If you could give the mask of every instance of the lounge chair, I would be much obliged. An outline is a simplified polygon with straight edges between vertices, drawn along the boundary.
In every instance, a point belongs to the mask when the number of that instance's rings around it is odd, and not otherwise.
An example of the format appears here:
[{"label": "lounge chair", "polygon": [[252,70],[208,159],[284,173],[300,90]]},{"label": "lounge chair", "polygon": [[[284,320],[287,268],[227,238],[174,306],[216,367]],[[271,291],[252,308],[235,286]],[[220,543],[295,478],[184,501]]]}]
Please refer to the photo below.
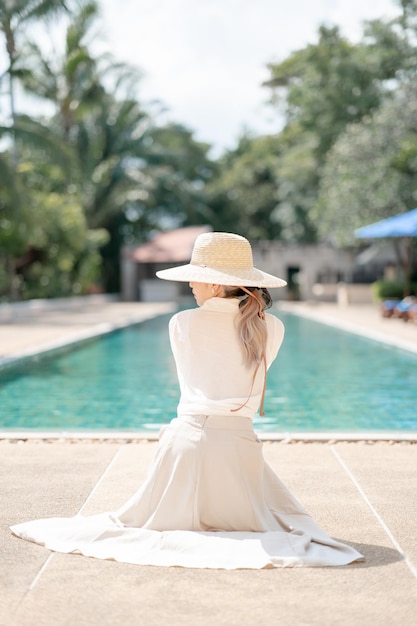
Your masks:
[{"label": "lounge chair", "polygon": [[417,323],[417,304],[412,304],[408,312],[408,318],[409,320],[414,322]]},{"label": "lounge chair", "polygon": [[392,317],[394,313],[395,307],[399,304],[400,300],[396,299],[389,299],[391,300],[386,300],[382,301],[381,306],[381,312],[383,317]]},{"label": "lounge chair", "polygon": [[417,299],[413,296],[407,296],[400,301],[395,307],[393,312],[393,316],[403,319],[404,321],[408,321],[410,318],[410,311],[413,306],[417,304]]}]

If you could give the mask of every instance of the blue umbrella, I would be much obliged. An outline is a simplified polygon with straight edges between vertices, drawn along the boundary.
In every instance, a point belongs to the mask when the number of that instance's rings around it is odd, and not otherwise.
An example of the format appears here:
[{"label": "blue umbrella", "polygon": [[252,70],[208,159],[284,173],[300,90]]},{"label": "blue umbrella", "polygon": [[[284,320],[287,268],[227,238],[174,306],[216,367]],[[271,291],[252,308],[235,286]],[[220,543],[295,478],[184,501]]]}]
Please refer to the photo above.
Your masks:
[{"label": "blue umbrella", "polygon": [[358,238],[371,238],[394,237],[408,237],[417,236],[417,208],[408,212],[399,214],[369,225],[355,230],[355,236]]},{"label": "blue umbrella", "polygon": [[408,212],[399,214],[361,228],[355,230],[355,237],[366,239],[379,238],[402,237],[406,238],[406,254],[403,261],[405,281],[404,296],[409,295],[410,287],[411,252],[410,237],[417,236],[417,208]]}]

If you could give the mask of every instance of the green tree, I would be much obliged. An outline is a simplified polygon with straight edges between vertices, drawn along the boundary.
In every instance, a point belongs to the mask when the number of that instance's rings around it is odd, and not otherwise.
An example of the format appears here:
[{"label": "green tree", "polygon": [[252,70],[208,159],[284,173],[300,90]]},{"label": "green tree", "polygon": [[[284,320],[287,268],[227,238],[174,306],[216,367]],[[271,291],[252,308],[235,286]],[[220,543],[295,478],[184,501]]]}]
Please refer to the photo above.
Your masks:
[{"label": "green tree", "polygon": [[0,262],[3,266],[0,270],[2,277],[1,281],[2,286],[0,292],[7,293],[11,299],[15,300],[19,298],[19,277],[18,273],[19,257],[24,254],[30,243],[35,217],[31,208],[32,201],[31,194],[31,189],[24,180],[24,174],[28,164],[16,159],[17,153],[22,151],[28,144],[38,149],[38,153],[42,153],[46,162],[52,161],[61,167],[63,172],[69,172],[73,166],[72,154],[65,143],[45,125],[27,116],[15,114],[14,125],[0,126],[0,136],[7,146],[7,137],[12,135],[14,144],[0,154]]},{"label": "green tree", "polygon": [[277,193],[279,186],[278,174],[279,166],[279,140],[273,137],[265,137],[253,138],[247,135],[242,135],[236,149],[226,154],[220,162],[220,172],[207,187],[208,198],[211,209],[211,215],[210,222],[215,230],[234,230],[239,224],[239,233],[251,239],[273,239],[280,238],[282,234],[282,226],[277,209],[278,198]]},{"label": "green tree", "polygon": [[107,246],[102,250],[108,281],[107,286],[112,292],[119,288],[119,263],[120,249],[123,244],[143,243],[153,232],[187,225],[206,224],[210,223],[210,215],[205,191],[206,183],[213,175],[214,165],[207,155],[209,145],[195,141],[191,132],[181,125],[171,124],[164,126],[157,126],[146,117],[141,125],[142,133],[134,131],[135,143],[131,148],[131,154],[126,160],[128,179],[125,180],[125,192],[118,196],[119,210],[108,212],[105,227],[111,234],[111,238]]},{"label": "green tree", "polygon": [[398,62],[390,68],[386,66],[380,67],[368,58],[368,46],[364,44],[353,44],[341,35],[338,27],[320,26],[318,42],[293,53],[282,63],[268,65],[272,76],[266,84],[275,91],[274,99],[283,105],[288,125],[296,122],[306,133],[314,133],[317,139],[315,150],[319,158],[323,156],[346,125],[361,118],[380,104],[382,93],[382,81],[395,75]]},{"label": "green tree", "polygon": [[[14,298],[43,297],[84,293],[98,277],[99,247],[107,242],[105,231],[89,231],[77,188],[69,183],[67,174],[69,160],[60,158],[60,152],[54,151],[52,142],[43,142],[44,128],[40,128],[40,140],[34,144],[32,128],[35,122],[31,120],[30,143],[25,135],[16,134],[20,158],[17,167],[7,167],[7,154],[2,154],[0,177],[7,176],[8,184],[0,186],[0,248],[3,261],[0,281],[2,293],[7,293]],[[14,283],[14,291],[10,293],[11,282]],[[59,138],[52,136],[60,146]],[[16,128],[20,130],[18,117]]]},{"label": "green tree", "polygon": [[347,127],[373,114],[389,95],[393,85],[412,67],[415,60],[415,48],[410,34],[399,18],[391,21],[375,20],[366,25],[362,42],[354,45],[341,35],[337,27],[320,27],[318,42],[293,53],[281,63],[270,65],[271,78],[266,84],[272,91],[271,101],[283,111],[285,118],[284,130],[280,133],[281,143],[281,157],[279,169],[280,183],[277,192],[278,208],[284,228],[283,233],[286,239],[293,238],[299,241],[315,241],[317,213],[314,209],[319,191],[322,172],[329,151]]},{"label": "green tree", "polygon": [[36,221],[30,237],[30,242],[24,254],[18,260],[17,270],[20,281],[20,290],[22,298],[45,297],[57,297],[84,294],[99,278],[101,261],[99,248],[106,243],[108,237],[105,231],[89,230],[80,204],[77,198],[66,194],[40,192],[32,196],[32,209]]},{"label": "green tree", "polygon": [[[102,228],[111,226],[113,217],[124,210],[140,193],[140,171],[143,167],[140,158],[144,155],[141,141],[147,116],[135,99],[126,96],[132,89],[136,75],[130,68],[115,63],[109,58],[94,59],[89,50],[89,40],[98,15],[97,3],[92,0],[83,0],[71,16],[66,30],[65,43],[62,53],[51,58],[33,42],[25,44],[25,65],[32,70],[21,77],[25,89],[54,104],[56,112],[48,122],[52,134],[67,146],[73,157],[72,166],[67,168],[67,177],[55,178],[53,193],[59,195],[62,206],[73,207],[72,212],[75,216],[74,199],[82,203],[82,216],[91,231],[93,239],[104,244],[106,240],[100,234]],[[46,179],[41,182],[32,178],[29,186],[32,204],[42,197],[45,203],[45,214],[54,205]],[[103,85],[106,80],[114,95],[110,95]],[[43,255],[37,267],[47,262]],[[53,237],[52,229],[46,229],[46,233]],[[123,90],[122,98],[118,98],[118,92]],[[83,252],[79,249],[77,254],[80,258]],[[29,142],[33,145],[33,138],[28,137]],[[110,83],[110,73],[114,80]],[[78,240],[86,242],[85,237]]]},{"label": "green tree", "polygon": [[19,286],[16,272],[15,259],[25,251],[29,235],[31,222],[26,199],[26,194],[19,178],[16,174],[16,168],[9,153],[2,153],[0,157],[0,283],[0,296],[6,294],[13,299],[17,298]]},{"label": "green tree", "polygon": [[46,21],[60,14],[67,9],[67,2],[64,0],[8,0],[0,3],[0,30],[4,36],[8,65],[5,73],[0,80],[8,79],[8,87],[10,114],[12,122],[14,123],[16,114],[15,93],[15,78],[21,78],[26,72],[25,57],[19,46],[19,39],[30,24],[41,20]]},{"label": "green tree", "polygon": [[216,166],[209,156],[210,145],[203,142],[196,141],[191,130],[180,124],[171,123],[164,126],[157,126],[153,124],[146,139],[149,145],[147,156],[148,172],[152,175],[153,183],[147,207],[155,226],[159,223],[161,227],[172,225],[176,227],[190,225],[207,224],[210,217],[209,209],[207,204],[206,185],[215,174]]},{"label": "green tree", "polygon": [[90,43],[98,15],[98,6],[94,0],[83,0],[69,19],[62,51],[52,57],[33,42],[25,44],[25,63],[30,70],[21,79],[26,90],[53,104],[56,113],[47,122],[54,134],[61,138],[72,152],[74,159],[66,180],[56,178],[53,192],[63,197],[71,187],[71,201],[77,196],[90,229],[107,230],[110,239],[102,249],[106,287],[112,291],[118,288],[119,249],[124,242],[145,241],[150,231],[176,225],[207,222],[204,189],[205,182],[211,175],[212,166],[207,156],[209,146],[196,142],[188,129],[174,124],[163,127],[156,126],[136,98],[139,73],[126,65],[116,63],[107,55],[97,58],[90,53]]},{"label": "green tree", "polygon": [[115,292],[118,288],[119,262],[120,248],[128,232],[126,222],[140,222],[146,229],[147,217],[146,204],[153,181],[146,168],[146,156],[147,148],[145,137],[149,124],[148,116],[136,100],[118,100],[107,94],[102,98],[97,110],[86,116],[74,129],[73,139],[80,168],[78,184],[83,202],[84,213],[91,229],[104,228],[109,233],[110,239],[106,247],[102,251],[104,262],[104,284],[107,290]]},{"label": "green tree", "polygon": [[66,31],[64,48],[61,54],[47,55],[36,42],[31,42],[26,45],[26,64],[29,70],[21,79],[26,90],[45,100],[51,101],[56,109],[56,118],[57,130],[63,134],[65,140],[69,140],[71,131],[76,122],[82,120],[84,115],[100,100],[104,93],[104,88],[102,84],[103,77],[99,67],[100,61],[92,56],[89,49],[89,44],[93,37],[93,29],[97,22],[99,14],[98,3],[94,0],[84,0],[78,4],[76,11],[72,13]]},{"label": "green tree", "polygon": [[319,168],[316,151],[317,143],[317,137],[314,133],[304,132],[297,123],[287,127],[280,136],[280,152],[278,168],[279,180],[279,185],[277,189],[277,204],[275,213],[281,224],[282,228],[281,238],[287,242],[310,243],[316,241],[316,228],[311,218],[311,210],[315,203]]},{"label": "green tree", "polygon": [[374,115],[364,118],[361,122],[351,125],[337,141],[328,155],[321,180],[320,192],[315,211],[315,216],[321,237],[330,241],[339,246],[355,244],[354,229],[415,207],[417,203],[417,91],[414,81],[404,85],[388,99]]},{"label": "green tree", "polygon": [[[7,66],[0,78],[0,85],[2,92],[8,94],[8,103],[9,115],[4,119],[0,134],[4,144],[8,146],[0,156],[1,161],[0,176],[1,189],[0,212],[0,236],[2,264],[1,271],[3,288],[13,300],[18,297],[18,281],[16,273],[16,257],[24,250],[32,222],[28,209],[28,193],[19,180],[18,163],[17,136],[27,134],[35,141],[42,139],[41,128],[27,119],[19,119],[16,110],[15,82],[23,77],[27,71],[23,49],[25,34],[31,24],[40,20],[47,21],[66,10],[66,3],[62,0],[10,0],[0,3],[0,31],[4,38],[7,62]],[[4,139],[5,134],[11,135],[11,141],[7,144]],[[48,141],[52,138],[45,128],[44,136]],[[2,187],[7,183],[7,188]]]}]

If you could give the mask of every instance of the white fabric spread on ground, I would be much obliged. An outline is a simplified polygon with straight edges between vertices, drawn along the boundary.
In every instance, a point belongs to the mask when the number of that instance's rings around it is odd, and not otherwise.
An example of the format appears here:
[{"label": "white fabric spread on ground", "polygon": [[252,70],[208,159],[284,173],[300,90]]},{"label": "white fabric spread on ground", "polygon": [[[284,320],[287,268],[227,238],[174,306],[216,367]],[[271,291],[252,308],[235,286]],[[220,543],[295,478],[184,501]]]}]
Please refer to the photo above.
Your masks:
[{"label": "white fabric spread on ground", "polygon": [[[207,385],[205,409],[217,408],[213,413],[181,415],[162,429],[158,448],[144,484],[118,511],[85,517],[80,515],[70,518],[52,518],[22,523],[11,527],[14,534],[60,552],[75,552],[102,559],[110,559],[133,564],[227,569],[275,567],[344,565],[363,558],[355,549],[332,539],[319,527],[266,463],[262,454],[262,445],[253,430],[251,417],[224,410],[228,401],[216,388]],[[225,366],[221,361],[215,362],[220,353],[225,361],[233,352],[234,333],[219,333],[223,350],[216,350],[215,333],[211,343],[206,343],[187,341],[185,333],[203,331],[206,324],[214,331],[232,323],[237,311],[236,302],[214,298],[209,301],[210,307],[178,314],[171,325],[171,340],[181,383],[185,367],[197,366],[203,348],[205,364],[209,360],[216,372]],[[280,348],[283,332],[280,322],[268,321],[273,339],[268,356],[268,366]],[[203,392],[187,384],[182,386],[182,406],[193,404],[190,398],[197,397],[196,404],[201,407]],[[235,375],[230,386],[236,399],[231,401],[232,408],[248,392]],[[223,416],[215,413],[223,405]]]},{"label": "white fabric spread on ground", "polygon": [[102,559],[112,559],[129,563],[200,568],[259,568],[277,566],[304,566],[343,565],[358,559],[362,556],[352,548],[331,539],[317,525],[263,460],[262,446],[253,432],[250,419],[234,417],[194,417],[175,419],[162,433],[159,447],[146,481],[141,488],[119,511],[86,517],[54,518],[20,524],[12,527],[13,532],[19,536],[60,552],[76,552]]}]

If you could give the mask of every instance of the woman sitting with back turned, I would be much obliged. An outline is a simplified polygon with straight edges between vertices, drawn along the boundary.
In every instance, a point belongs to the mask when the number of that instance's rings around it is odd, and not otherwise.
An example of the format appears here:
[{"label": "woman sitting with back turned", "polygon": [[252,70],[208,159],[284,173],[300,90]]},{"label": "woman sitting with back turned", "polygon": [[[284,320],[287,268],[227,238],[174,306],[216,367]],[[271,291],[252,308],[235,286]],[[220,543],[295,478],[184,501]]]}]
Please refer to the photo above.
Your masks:
[{"label": "woman sitting with back turned", "polygon": [[356,550],[332,539],[319,527],[263,460],[262,447],[253,430],[252,419],[258,408],[262,411],[267,369],[276,357],[284,336],[284,328],[278,318],[263,312],[272,304],[268,289],[286,285],[284,281],[253,267],[251,245],[242,237],[228,233],[207,233],[197,237],[190,264],[161,271],[156,274],[163,279],[189,282],[199,307],[175,314],[169,324],[171,344],[176,364],[181,393],[177,417],[161,430],[159,446],[145,482],[119,511],[86,517],[54,518],[23,523],[12,527],[14,534],[60,552],[78,552],[88,556],[139,564],[204,568],[247,568],[344,565],[364,558]]}]

